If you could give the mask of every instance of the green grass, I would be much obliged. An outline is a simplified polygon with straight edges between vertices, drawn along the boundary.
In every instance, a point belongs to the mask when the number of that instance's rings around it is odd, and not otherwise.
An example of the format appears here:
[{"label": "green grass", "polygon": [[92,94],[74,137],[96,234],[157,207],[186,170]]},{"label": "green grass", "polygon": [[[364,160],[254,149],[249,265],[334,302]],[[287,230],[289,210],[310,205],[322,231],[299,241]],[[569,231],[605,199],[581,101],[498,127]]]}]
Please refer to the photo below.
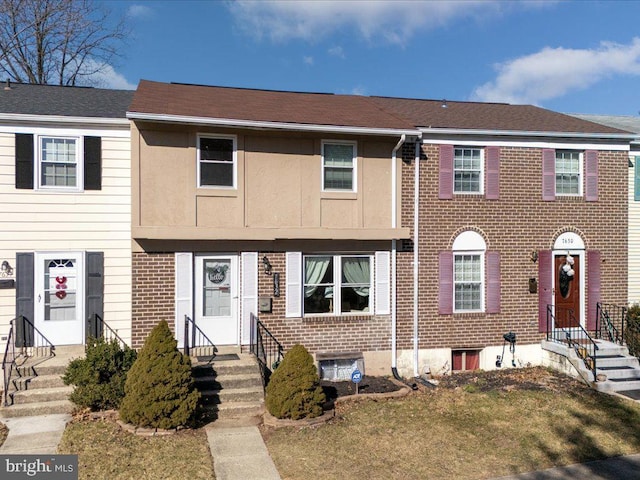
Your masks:
[{"label": "green grass", "polygon": [[[314,428],[263,429],[268,448],[283,478],[289,480],[314,478],[333,479],[350,478],[385,479],[392,478],[415,479],[479,479],[524,472],[608,457],[640,452],[640,405],[590,390],[565,377],[560,378],[542,369],[530,369],[536,377],[553,376],[553,388],[520,388],[487,387],[482,373],[474,388],[445,388],[413,394],[406,398],[373,401],[369,400],[346,404],[339,408],[337,418],[329,424]],[[505,372],[490,372],[488,376],[509,375]],[[516,370],[524,377],[523,370]]]},{"label": "green grass", "polygon": [[127,479],[146,480],[169,479],[173,480],[214,479],[213,467],[205,431],[201,429],[197,430],[183,430],[174,435],[163,437],[142,437],[123,431],[113,420],[78,420],[68,424],[57,453],[79,455],[79,480],[123,480]]}]

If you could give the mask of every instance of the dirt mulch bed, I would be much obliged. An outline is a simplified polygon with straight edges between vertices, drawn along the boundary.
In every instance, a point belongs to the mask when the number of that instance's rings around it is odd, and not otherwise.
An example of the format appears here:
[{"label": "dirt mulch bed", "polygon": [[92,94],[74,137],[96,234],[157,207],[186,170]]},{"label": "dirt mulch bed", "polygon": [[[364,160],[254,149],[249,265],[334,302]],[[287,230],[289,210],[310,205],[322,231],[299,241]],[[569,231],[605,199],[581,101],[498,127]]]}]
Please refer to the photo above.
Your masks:
[{"label": "dirt mulch bed", "polygon": [[[362,380],[358,385],[358,394],[385,393],[397,392],[403,387],[388,377],[364,376]],[[321,385],[328,402],[332,402],[339,398],[356,394],[356,384],[350,381],[332,382],[322,380]]]}]

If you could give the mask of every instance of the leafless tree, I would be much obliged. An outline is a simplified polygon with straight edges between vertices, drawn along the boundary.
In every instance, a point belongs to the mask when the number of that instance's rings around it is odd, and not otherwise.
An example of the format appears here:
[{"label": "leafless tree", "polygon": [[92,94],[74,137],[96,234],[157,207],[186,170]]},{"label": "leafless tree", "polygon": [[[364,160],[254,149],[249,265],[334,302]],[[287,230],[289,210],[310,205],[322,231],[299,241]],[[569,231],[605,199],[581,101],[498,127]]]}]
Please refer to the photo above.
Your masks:
[{"label": "leafless tree", "polygon": [[0,78],[7,77],[17,82],[41,84],[80,85],[92,85],[96,83],[96,75],[113,66],[128,32],[124,17],[119,19],[112,19],[110,11],[87,0],[0,0]]}]

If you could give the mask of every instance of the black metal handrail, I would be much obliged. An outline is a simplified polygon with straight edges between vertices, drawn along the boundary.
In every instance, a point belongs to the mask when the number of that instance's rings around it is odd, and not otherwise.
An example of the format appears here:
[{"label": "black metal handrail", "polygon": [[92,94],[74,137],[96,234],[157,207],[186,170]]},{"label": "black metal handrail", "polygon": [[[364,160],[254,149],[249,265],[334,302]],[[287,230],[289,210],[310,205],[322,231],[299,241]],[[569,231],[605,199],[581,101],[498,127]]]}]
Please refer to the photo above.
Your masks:
[{"label": "black metal handrail", "polygon": [[10,326],[2,364],[4,379],[4,383],[3,398],[4,406],[8,406],[8,391],[12,372],[16,365],[16,358],[14,336],[14,319],[10,321]]},{"label": "black metal handrail", "polygon": [[185,315],[184,328],[184,351],[185,355],[189,356],[193,348],[203,347],[210,348],[212,351],[211,357],[213,358],[217,349],[214,343],[187,314]]},{"label": "black metal handrail", "polygon": [[606,340],[621,345],[625,344],[625,331],[627,320],[627,307],[597,302],[596,330],[596,338]]},{"label": "black metal handrail", "polygon": [[257,317],[253,313],[250,316],[251,323],[250,342],[250,352],[255,355],[261,367],[261,371],[263,375],[263,384],[266,385],[273,370],[275,370],[284,356],[284,349],[278,341]]},{"label": "black metal handrail", "polygon": [[117,331],[111,328],[103,319],[99,314],[91,314],[87,320],[87,337],[100,338],[104,339],[107,342],[116,341],[122,349],[128,347],[125,341],[118,335]]},{"label": "black metal handrail", "polygon": [[[10,329],[3,359],[4,390],[3,394],[4,398],[4,405],[7,406],[9,397],[9,388],[14,372],[20,375],[17,365],[17,359],[19,355],[25,358],[41,358],[55,356],[55,347],[25,316],[19,316],[10,321]],[[18,347],[16,344],[20,331],[22,332],[23,337]],[[21,349],[18,353],[16,349]]]},{"label": "black metal handrail", "polygon": [[[596,353],[598,350],[598,346],[589,334],[579,323],[576,319],[572,309],[561,309],[547,304],[547,340],[566,345],[574,350],[578,356],[592,373],[594,382],[597,381]],[[560,325],[566,320],[571,326]],[[561,317],[563,322],[558,322],[556,317]],[[556,315],[557,311],[561,311],[561,315]]]}]

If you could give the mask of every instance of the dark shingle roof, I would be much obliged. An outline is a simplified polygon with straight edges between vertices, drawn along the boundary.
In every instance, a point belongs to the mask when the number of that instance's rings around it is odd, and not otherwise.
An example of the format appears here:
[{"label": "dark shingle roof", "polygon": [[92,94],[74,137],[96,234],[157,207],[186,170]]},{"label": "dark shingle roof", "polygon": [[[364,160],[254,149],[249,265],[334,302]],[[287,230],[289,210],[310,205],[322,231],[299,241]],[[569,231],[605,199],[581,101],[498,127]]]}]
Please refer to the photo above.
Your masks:
[{"label": "dark shingle roof", "polygon": [[443,109],[443,101],[379,97],[274,91],[195,85],[162,83],[142,80],[135,93],[130,112],[154,115],[166,115],[247,121],[387,129],[443,128],[450,129],[524,132],[545,132],[587,134],[624,134],[628,132],[530,105],[513,105],[501,103],[461,102],[446,101]]},{"label": "dark shingle roof", "polygon": [[0,114],[20,114],[107,118],[125,118],[127,109],[133,97],[134,92],[127,90],[115,90],[86,87],[75,87],[13,83],[6,90],[6,83],[1,83],[0,88]]},{"label": "dark shingle roof", "polygon": [[640,117],[608,115],[584,114],[570,114],[571,116],[592,122],[627,131],[640,135]]},{"label": "dark shingle roof", "polygon": [[372,101],[389,111],[408,119],[417,127],[480,130],[538,132],[581,133],[613,133],[622,134],[627,132],[614,128],[601,125],[556,112],[529,105],[516,105],[500,103],[461,102],[442,100],[438,101],[432,100],[406,99],[382,97],[372,97]]}]

